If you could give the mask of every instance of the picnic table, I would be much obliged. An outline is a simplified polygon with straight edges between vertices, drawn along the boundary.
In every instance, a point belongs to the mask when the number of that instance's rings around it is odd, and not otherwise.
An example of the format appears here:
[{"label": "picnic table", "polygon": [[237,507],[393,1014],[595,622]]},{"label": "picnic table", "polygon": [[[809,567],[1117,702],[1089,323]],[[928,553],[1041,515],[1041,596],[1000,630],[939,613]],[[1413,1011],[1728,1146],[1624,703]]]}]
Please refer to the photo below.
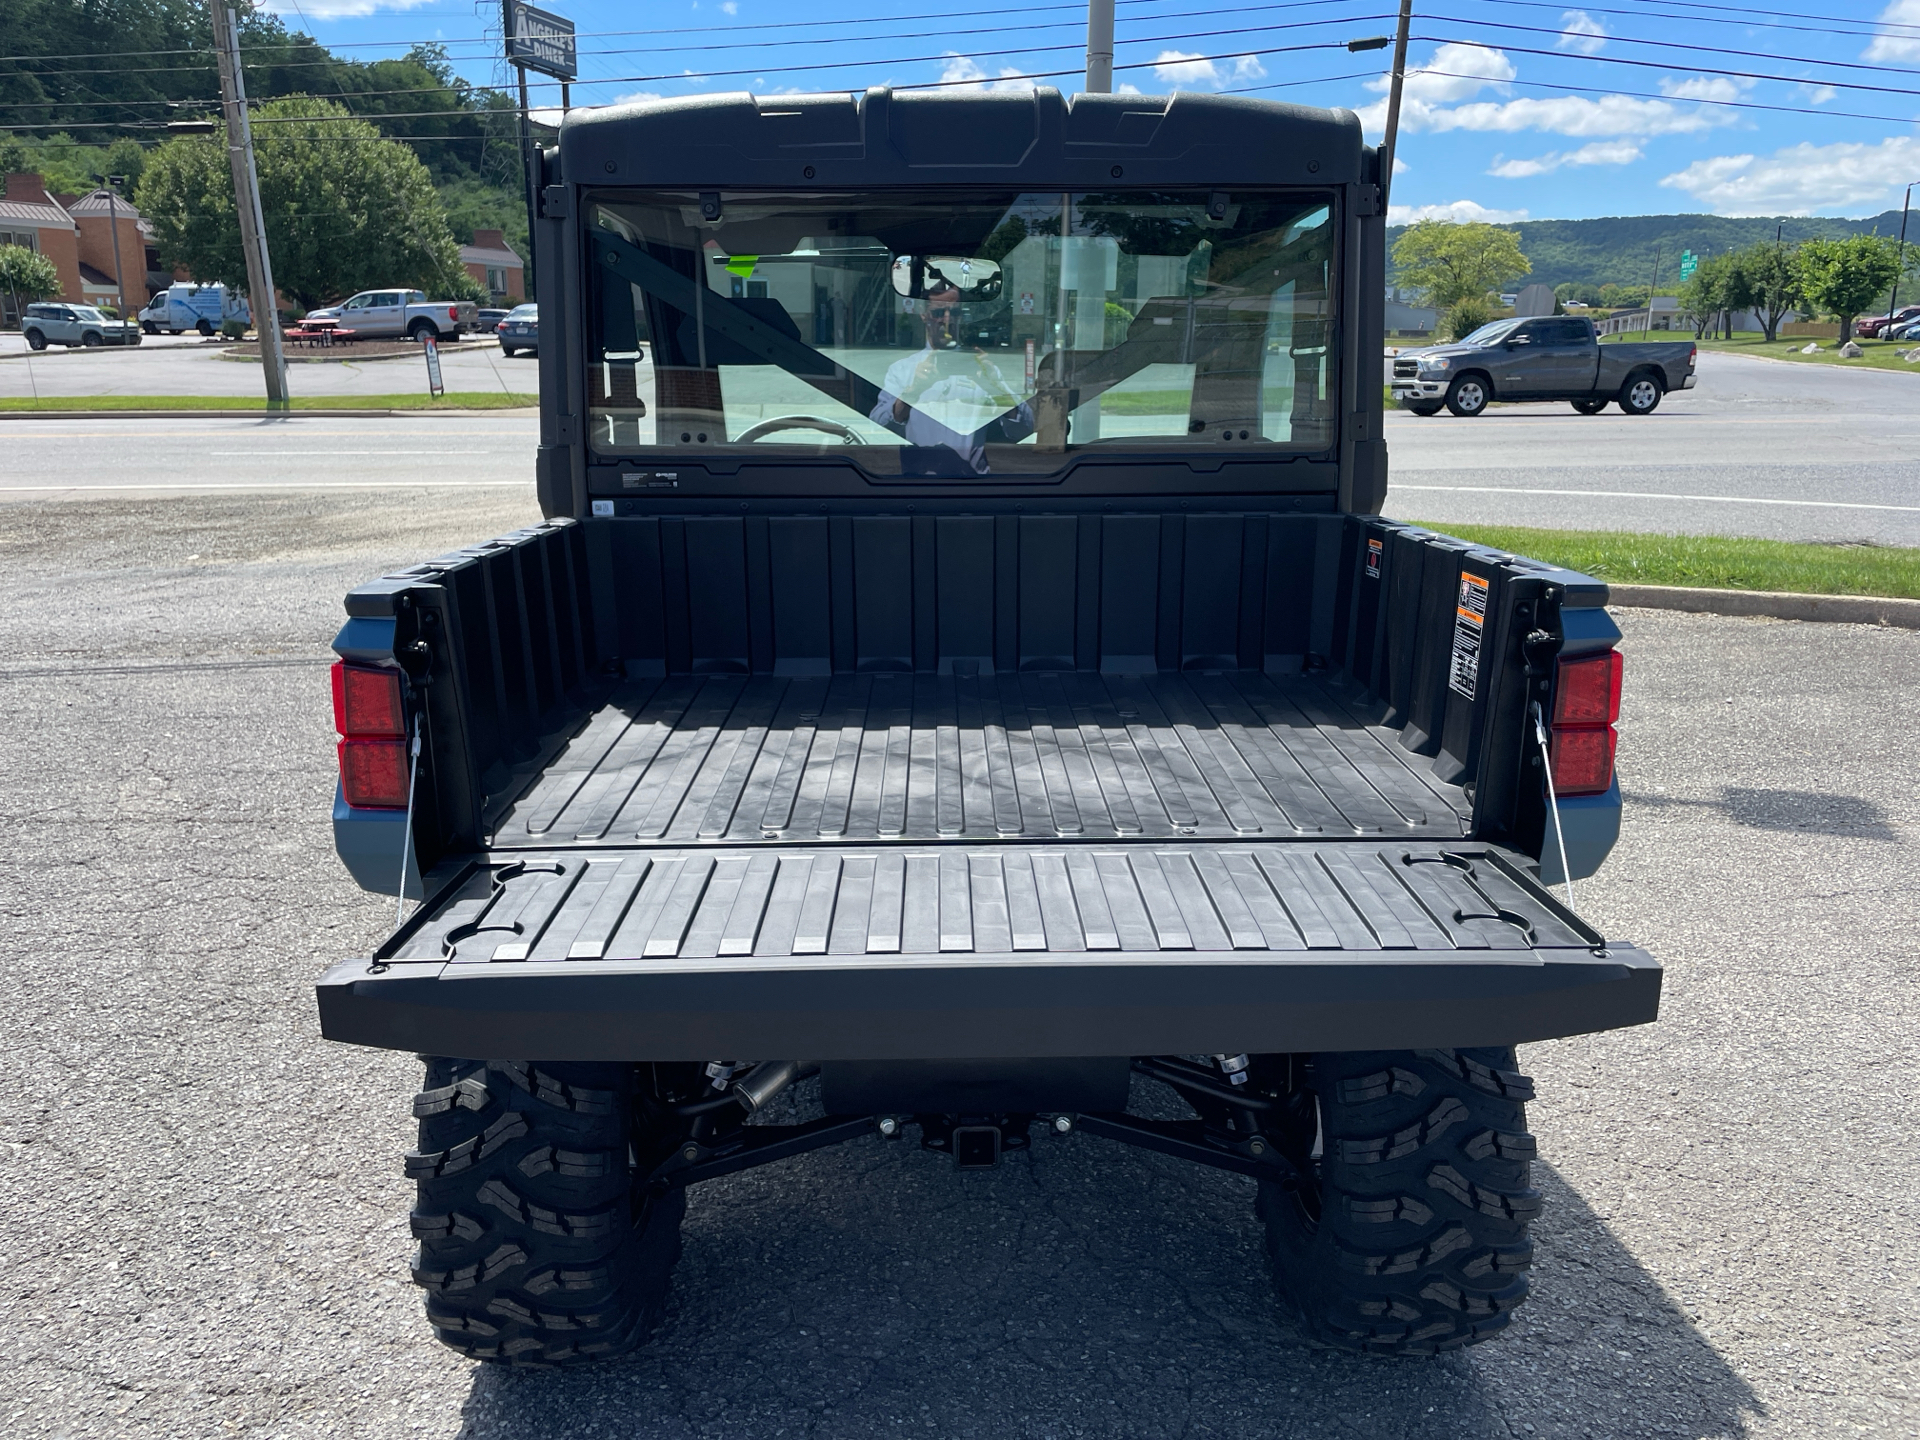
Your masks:
[{"label": "picnic table", "polygon": [[322,318],[303,321],[283,332],[285,339],[294,343],[325,348],[337,343],[349,343],[357,338],[357,332],[350,328],[341,327],[336,319]]}]

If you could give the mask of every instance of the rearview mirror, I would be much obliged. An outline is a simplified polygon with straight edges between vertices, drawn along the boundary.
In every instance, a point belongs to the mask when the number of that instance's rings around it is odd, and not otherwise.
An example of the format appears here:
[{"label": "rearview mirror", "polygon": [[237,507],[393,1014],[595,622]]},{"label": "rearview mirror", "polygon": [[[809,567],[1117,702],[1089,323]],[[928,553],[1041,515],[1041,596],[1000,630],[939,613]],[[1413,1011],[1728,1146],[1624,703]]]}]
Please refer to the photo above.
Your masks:
[{"label": "rearview mirror", "polygon": [[948,291],[956,291],[963,302],[989,301],[999,298],[1002,286],[1001,267],[994,261],[976,258],[900,256],[892,263],[891,278],[893,289],[902,297],[916,299]]}]

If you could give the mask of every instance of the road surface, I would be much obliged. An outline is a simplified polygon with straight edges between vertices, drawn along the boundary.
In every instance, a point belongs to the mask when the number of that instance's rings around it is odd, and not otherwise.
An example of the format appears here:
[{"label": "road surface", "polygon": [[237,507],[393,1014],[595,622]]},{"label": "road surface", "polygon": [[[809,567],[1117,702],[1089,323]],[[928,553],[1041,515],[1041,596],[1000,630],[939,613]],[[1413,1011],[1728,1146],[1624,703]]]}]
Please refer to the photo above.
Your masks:
[{"label": "road surface", "polygon": [[[1386,512],[1439,524],[1472,522],[1752,535],[1801,540],[1920,545],[1920,376],[1806,366],[1703,352],[1700,389],[1671,396],[1652,417],[1577,416],[1566,405],[1498,407],[1476,420],[1388,413],[1392,482]],[[212,488],[377,488],[423,480],[437,487],[530,485],[538,422],[531,414],[468,413],[452,416],[223,420],[143,417],[96,420],[0,419],[0,498],[46,498],[62,494]],[[489,342],[462,362],[506,369],[516,385],[534,376],[532,363],[502,360]],[[167,359],[109,353],[100,365]],[[75,352],[54,362],[86,364],[102,352]],[[15,374],[15,363],[0,364],[0,380]]]},{"label": "road surface", "polygon": [[1533,1299],[1499,1342],[1428,1361],[1388,1362],[1308,1349],[1266,1279],[1248,1182],[1083,1136],[1049,1142],[982,1174],[876,1136],[696,1188],[664,1330],[637,1356],[585,1373],[503,1373],[463,1362],[431,1340],[407,1274],[412,1059],[319,1041],[309,983],[330,960],[367,952],[392,922],[392,902],[356,891],[332,856],[333,742],[325,665],[348,585],[532,519],[525,494],[393,488],[385,492],[213,495],[13,504],[0,515],[0,722],[10,739],[0,816],[9,859],[0,1004],[12,1027],[0,1055],[0,1325],[10,1355],[0,1434],[147,1440],[233,1435],[309,1440],[867,1437],[1346,1437],[1350,1440],[1790,1440],[1920,1434],[1920,1098],[1920,939],[1913,861],[1920,821],[1904,708],[1860,699],[1920,691],[1920,634],[1893,630],[1622,611],[1629,660],[1621,755],[1628,804],[1622,848],[1577,900],[1602,929],[1647,944],[1668,966],[1663,1021],[1640,1030],[1524,1047],[1545,1202]]},{"label": "road surface", "polygon": [[1670,394],[1652,417],[1632,418],[1611,407],[1597,417],[1580,417],[1566,404],[1497,406],[1473,421],[1390,410],[1386,427],[1392,475],[1387,514],[1441,523],[1500,523],[1574,529],[1617,529],[1741,535],[1800,540],[1920,545],[1920,375],[1809,365],[1702,351],[1697,389]]}]

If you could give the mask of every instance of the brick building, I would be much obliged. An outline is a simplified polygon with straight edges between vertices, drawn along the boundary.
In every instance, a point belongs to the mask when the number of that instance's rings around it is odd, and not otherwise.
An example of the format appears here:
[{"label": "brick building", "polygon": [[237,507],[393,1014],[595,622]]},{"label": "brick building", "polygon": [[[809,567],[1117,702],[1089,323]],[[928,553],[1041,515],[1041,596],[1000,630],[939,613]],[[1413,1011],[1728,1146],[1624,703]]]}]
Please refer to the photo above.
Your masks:
[{"label": "brick building", "polygon": [[467,273],[488,289],[491,298],[495,303],[518,304],[525,298],[524,261],[508,244],[501,229],[475,229],[473,244],[460,247],[459,257]]},{"label": "brick building", "polygon": [[[60,298],[83,303],[87,301],[81,269],[78,226],[73,218],[46,190],[41,176],[34,174],[10,174],[5,177],[4,198],[0,198],[0,244],[17,245],[37,251],[53,261],[61,283]],[[0,311],[11,326],[19,323],[11,295],[0,295]]]},{"label": "brick building", "polygon": [[[78,253],[87,303],[113,305],[127,315],[143,307],[156,289],[164,287],[173,277],[159,275],[158,253],[153,247],[151,226],[128,200],[101,189],[70,199],[59,197],[62,208],[73,218],[78,230]],[[116,216],[118,233],[119,269],[115,265]]]}]

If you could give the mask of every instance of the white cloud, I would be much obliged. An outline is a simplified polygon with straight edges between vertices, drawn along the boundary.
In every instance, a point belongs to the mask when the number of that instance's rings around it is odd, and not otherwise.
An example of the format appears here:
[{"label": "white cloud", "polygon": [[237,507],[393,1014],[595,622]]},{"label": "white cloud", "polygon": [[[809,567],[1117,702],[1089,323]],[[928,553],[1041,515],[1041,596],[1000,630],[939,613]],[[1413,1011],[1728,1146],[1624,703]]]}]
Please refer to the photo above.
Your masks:
[{"label": "white cloud", "polygon": [[1601,23],[1582,10],[1570,10],[1563,13],[1564,31],[1556,42],[1556,47],[1587,55],[1598,53],[1605,45],[1608,34]]},{"label": "white cloud", "polygon": [[1006,78],[1024,74],[1017,66],[1001,67],[1000,78],[990,79],[978,63],[969,57],[951,53],[941,71],[940,80],[953,88],[995,91],[1029,91],[1034,87],[1031,80]]},{"label": "white cloud", "polygon": [[[1737,112],[1707,104],[1680,105],[1667,100],[1644,100],[1624,95],[1529,97],[1498,101],[1474,98],[1486,89],[1505,96],[1517,72],[1506,53],[1483,46],[1448,43],[1439,47],[1424,68],[1407,72],[1400,122],[1404,131],[1512,133],[1533,131],[1579,138],[1694,133],[1738,122]],[[1384,98],[1357,110],[1369,135],[1383,134],[1387,102]],[[1391,80],[1384,76],[1367,82],[1368,88],[1385,93]],[[1675,99],[1694,99],[1681,93],[1689,81],[1675,85]]]},{"label": "white cloud", "polygon": [[[1414,100],[1436,104],[1469,99],[1491,85],[1503,94],[1510,93],[1506,83],[1517,75],[1513,62],[1501,51],[1485,46],[1449,42],[1438,47],[1425,66],[1408,69],[1403,85],[1403,103]],[[1391,87],[1391,76],[1384,74],[1368,82],[1366,87],[1384,95]],[[1384,100],[1366,110],[1379,109],[1384,116]]]},{"label": "white cloud", "polygon": [[1880,25],[1894,28],[1880,30],[1862,54],[1862,58],[1873,61],[1887,61],[1920,59],[1920,0],[1891,0],[1879,17]]},{"label": "white cloud", "polygon": [[618,104],[641,103],[661,100],[665,98],[661,93],[646,91],[635,91],[616,96],[612,103]]},{"label": "white cloud", "polygon": [[1818,105],[1828,103],[1836,97],[1837,91],[1832,85],[1804,83],[1796,87],[1811,104]]},{"label": "white cloud", "polygon": [[1827,145],[1799,144],[1762,158],[1749,154],[1712,157],[1661,179],[1660,185],[1684,191],[1707,204],[1714,213],[1729,215],[1809,214],[1817,210],[1868,210],[1893,201],[1906,177],[1920,172],[1920,139],[1901,135],[1875,144],[1841,142]]},{"label": "white cloud", "polygon": [[302,0],[296,5],[295,0],[268,0],[261,8],[271,13],[291,17],[297,22],[301,19],[329,20],[367,16],[377,12],[410,10],[426,4],[429,0]]},{"label": "white cloud", "polygon": [[1446,204],[1432,204],[1417,206],[1389,205],[1388,225],[1409,224],[1424,220],[1438,220],[1459,222],[1510,223],[1527,219],[1529,213],[1526,209],[1509,210],[1488,208],[1469,200],[1459,200]]},{"label": "white cloud", "polygon": [[1530,159],[1502,160],[1498,157],[1487,173],[1492,176],[1511,179],[1526,178],[1548,173],[1566,166],[1623,165],[1641,159],[1642,151],[1638,143],[1630,140],[1596,141],[1572,151],[1555,151]]},{"label": "white cloud", "polygon": [[719,8],[725,14],[732,16],[737,15],[738,11],[738,7],[737,0],[724,0]]},{"label": "white cloud", "polygon": [[1679,81],[1664,76],[1658,83],[1663,94],[1674,98],[1710,102],[1723,102],[1735,100],[1752,87],[1754,81],[1723,77],[1697,77]]},{"label": "white cloud", "polygon": [[1396,154],[1394,158],[1392,174],[1397,177],[1411,169],[1408,163],[1402,158]]},{"label": "white cloud", "polygon": [[1201,88],[1220,89],[1231,83],[1262,78],[1268,74],[1256,56],[1243,55],[1224,62],[1201,58],[1198,52],[1167,50],[1160,53],[1153,62],[1156,76],[1165,84],[1178,88]]}]

